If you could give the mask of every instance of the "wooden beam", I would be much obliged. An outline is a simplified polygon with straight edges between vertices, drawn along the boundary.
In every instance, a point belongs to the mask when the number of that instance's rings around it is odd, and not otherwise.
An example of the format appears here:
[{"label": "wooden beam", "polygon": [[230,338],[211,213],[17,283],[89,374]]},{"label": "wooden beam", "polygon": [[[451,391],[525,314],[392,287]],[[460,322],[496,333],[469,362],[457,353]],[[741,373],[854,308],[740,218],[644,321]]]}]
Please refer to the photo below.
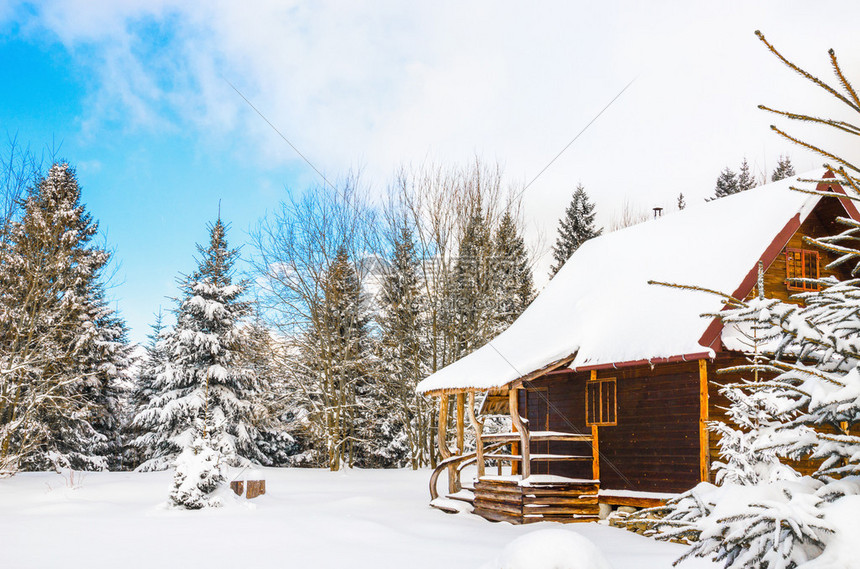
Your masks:
[{"label": "wooden beam", "polygon": [[[461,392],[456,395],[456,429],[457,427],[456,436],[456,442],[458,454],[461,455],[464,453],[464,406],[465,394]],[[473,391],[468,393],[473,397]]]},{"label": "wooden beam", "polygon": [[521,477],[524,479],[530,477],[530,460],[529,437],[529,432],[528,428],[520,416],[518,406],[518,395],[519,389],[509,389],[509,408],[513,426],[520,435],[520,443],[519,453],[522,457],[521,466]]},{"label": "wooden beam", "polygon": [[[517,388],[521,387],[523,382],[527,382],[542,376],[550,372],[566,366],[575,359],[576,354],[574,353],[544,366],[506,384],[498,386],[492,389],[501,390],[507,388]],[[472,390],[482,390],[476,386],[463,386],[458,388],[437,389],[429,390],[422,392],[424,396],[435,396],[445,394],[463,393]]]},{"label": "wooden beam", "polygon": [[482,436],[483,428],[483,423],[478,420],[475,414],[474,408],[475,404],[475,396],[472,390],[468,395],[468,413],[471,424],[475,431],[476,439],[477,473],[478,479],[482,478],[485,473],[484,452]]},{"label": "wooden beam", "polygon": [[709,469],[710,465],[709,448],[709,439],[707,425],[709,418],[708,384],[707,363],[707,359],[699,359],[699,382],[700,408],[699,431],[699,441],[700,451],[699,455],[700,469],[700,481],[709,481]]},{"label": "wooden beam", "polygon": [[[599,480],[600,472],[599,449],[599,430],[597,425],[593,424],[591,427],[592,442],[591,440],[592,450],[592,478],[595,480]],[[591,372],[590,377],[592,381],[597,380],[597,370],[593,369]]]}]

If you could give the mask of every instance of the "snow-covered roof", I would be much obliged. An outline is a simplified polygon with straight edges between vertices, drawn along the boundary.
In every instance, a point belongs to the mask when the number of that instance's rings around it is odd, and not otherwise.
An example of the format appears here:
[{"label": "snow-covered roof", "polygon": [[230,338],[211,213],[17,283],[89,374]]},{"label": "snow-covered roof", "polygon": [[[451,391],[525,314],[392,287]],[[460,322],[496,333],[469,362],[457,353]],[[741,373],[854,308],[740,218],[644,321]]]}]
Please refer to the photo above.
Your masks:
[{"label": "snow-covered roof", "polygon": [[[705,357],[713,354],[711,347],[699,343],[713,321],[700,315],[721,310],[721,299],[715,295],[648,284],[649,280],[697,286],[732,294],[756,275],[757,264],[767,251],[781,250],[821,197],[788,189],[800,183],[794,177],[686,209],[587,241],[578,249],[534,301],[509,328],[481,348],[424,379],[418,386],[418,392],[502,387],[533,372],[572,357],[569,367],[579,369],[643,360],[650,361],[687,356]],[[797,177],[804,179],[821,179],[825,171],[812,171]]]}]

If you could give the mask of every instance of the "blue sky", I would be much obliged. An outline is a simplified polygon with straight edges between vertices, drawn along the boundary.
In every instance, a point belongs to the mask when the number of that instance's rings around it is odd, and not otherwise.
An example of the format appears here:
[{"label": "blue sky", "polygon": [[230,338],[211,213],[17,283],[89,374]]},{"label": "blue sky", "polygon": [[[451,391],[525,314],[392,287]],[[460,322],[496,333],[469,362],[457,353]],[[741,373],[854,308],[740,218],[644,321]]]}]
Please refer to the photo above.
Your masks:
[{"label": "blue sky", "polygon": [[[195,242],[204,242],[220,201],[223,218],[232,224],[231,243],[244,245],[249,227],[287,195],[317,182],[315,175],[225,83],[235,83],[327,176],[336,177],[360,167],[369,186],[384,189],[396,167],[425,161],[462,162],[475,155],[501,163],[512,185],[530,180],[632,78],[635,84],[525,194],[526,233],[535,251],[545,252],[554,238],[555,224],[577,183],[581,181],[597,203],[599,219],[604,225],[626,200],[645,208],[670,205],[681,191],[690,203],[711,193],[716,176],[726,164],[736,168],[745,155],[757,173],[772,169],[779,154],[790,153],[800,171],[818,166],[821,160],[785,145],[766,129],[770,119],[754,108],[760,102],[796,108],[826,104],[764,51],[752,34],[756,28],[805,65],[827,76],[826,48],[835,47],[849,67],[859,62],[853,25],[834,26],[821,14],[838,13],[841,21],[857,24],[860,9],[846,3],[735,3],[547,2],[531,8],[518,2],[258,2],[143,0],[81,0],[30,2],[8,1],[0,6],[0,135],[14,136],[37,152],[59,146],[59,156],[75,164],[88,208],[99,221],[120,265],[112,292],[137,341],[145,337],[154,312],[175,292],[175,276],[194,269]],[[550,257],[539,258],[537,272],[544,273]]]},{"label": "blue sky", "polygon": [[[0,52],[5,63],[0,69],[0,125],[4,134],[15,138],[41,156],[50,158],[52,154],[75,165],[88,209],[98,221],[109,247],[115,250],[116,273],[112,295],[132,327],[132,337],[139,342],[148,332],[148,327],[161,304],[166,311],[173,305],[167,298],[175,293],[177,274],[194,270],[195,243],[205,243],[207,236],[206,224],[214,220],[220,203],[223,218],[231,224],[230,241],[237,246],[247,242],[247,232],[267,210],[277,205],[290,182],[304,179],[301,173],[295,175],[293,164],[266,165],[244,155],[246,151],[226,139],[207,139],[205,133],[167,126],[162,128],[128,127],[121,114],[95,125],[86,123],[92,118],[85,108],[99,93],[92,83],[92,55],[71,54],[61,44],[46,37],[25,37],[12,33],[0,40]],[[158,41],[158,33],[151,33],[152,40]]]}]

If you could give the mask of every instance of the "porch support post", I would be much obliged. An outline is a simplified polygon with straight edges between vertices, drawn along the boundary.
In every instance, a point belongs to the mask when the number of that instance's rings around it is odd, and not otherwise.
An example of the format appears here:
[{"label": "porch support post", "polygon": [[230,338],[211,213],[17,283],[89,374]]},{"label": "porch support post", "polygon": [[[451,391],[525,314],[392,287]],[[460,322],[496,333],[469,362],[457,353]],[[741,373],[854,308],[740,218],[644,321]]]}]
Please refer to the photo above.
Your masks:
[{"label": "porch support post", "polygon": [[[443,461],[453,456],[447,443],[447,427],[449,411],[449,397],[447,393],[440,393],[440,401],[438,427],[438,445],[440,455]],[[461,489],[458,478],[458,472],[455,465],[451,465],[447,467],[448,473],[448,489],[449,493],[456,493]]]},{"label": "porch support post", "polygon": [[521,476],[523,480],[530,476],[530,461],[529,432],[528,428],[519,413],[518,404],[518,395],[519,389],[509,389],[509,408],[512,419],[512,422],[520,436],[520,446],[519,453],[521,456]]},{"label": "porch support post", "polygon": [[[514,476],[519,474],[519,462],[514,460],[511,463],[511,475]],[[519,442],[511,442],[511,455],[519,455]],[[511,427],[513,432],[517,432],[517,428],[516,423],[513,422],[513,415],[511,414],[512,419],[511,423]],[[499,475],[503,474],[501,468],[502,461],[498,461],[499,469]],[[509,395],[510,397],[510,392],[513,388],[509,386]]]},{"label": "porch support post", "polygon": [[461,392],[456,394],[456,409],[457,413],[456,420],[456,425],[457,429],[456,434],[456,442],[458,454],[462,456],[464,452],[464,406],[465,394]]},{"label": "porch support post", "polygon": [[448,395],[442,392],[439,396],[439,408],[437,440],[440,457],[444,460],[451,457],[452,455],[447,445],[447,433],[448,411]]},{"label": "porch support post", "polygon": [[[592,478],[595,480],[599,480],[600,474],[599,448],[599,429],[596,424],[592,424],[591,427],[592,442],[591,440],[592,450]],[[591,370],[591,380],[593,381],[597,379],[597,370]]]},{"label": "porch support post", "polygon": [[482,436],[483,428],[483,423],[478,420],[475,413],[475,396],[474,391],[470,391],[468,395],[468,405],[467,409],[471,425],[475,429],[476,443],[477,473],[478,479],[484,476],[485,472],[484,452]]},{"label": "porch support post", "polygon": [[709,403],[708,386],[707,363],[706,358],[699,360],[699,384],[700,406],[699,433],[699,441],[700,451],[699,455],[700,471],[700,481],[709,481],[709,467],[710,463],[709,450],[709,436],[707,427],[707,423],[709,419]]}]

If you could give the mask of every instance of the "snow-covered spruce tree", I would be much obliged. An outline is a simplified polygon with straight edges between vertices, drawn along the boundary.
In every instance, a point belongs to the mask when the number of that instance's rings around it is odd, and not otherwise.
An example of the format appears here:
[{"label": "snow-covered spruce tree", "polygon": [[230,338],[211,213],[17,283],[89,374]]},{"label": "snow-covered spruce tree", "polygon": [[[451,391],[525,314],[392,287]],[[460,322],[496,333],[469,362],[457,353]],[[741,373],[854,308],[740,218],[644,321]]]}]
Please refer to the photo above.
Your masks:
[{"label": "snow-covered spruce tree", "polygon": [[771,177],[771,181],[777,181],[795,176],[796,173],[788,155],[782,156],[782,154],[779,158],[777,166],[773,172]]},{"label": "snow-covered spruce tree", "polygon": [[[730,310],[724,314],[724,322],[731,330],[736,342],[740,343],[747,355],[748,364],[720,370],[718,374],[734,373],[749,378],[736,383],[722,385],[720,392],[731,402],[726,412],[731,422],[715,421],[709,422],[709,429],[719,435],[718,445],[722,461],[713,461],[716,484],[729,484],[752,485],[796,478],[797,474],[794,470],[780,463],[777,453],[768,444],[764,432],[767,426],[780,421],[781,409],[773,405],[766,393],[755,388],[771,377],[774,371],[765,352],[767,348],[779,339],[780,332],[772,325],[770,312],[766,308],[746,311],[739,320]],[[770,302],[765,299],[763,262],[759,262],[756,298],[751,304],[758,306]],[[727,299],[730,307],[737,308],[738,304],[735,299]]]},{"label": "snow-covered spruce tree", "polygon": [[311,307],[311,326],[301,334],[298,379],[304,391],[307,408],[307,427],[317,453],[317,462],[337,471],[342,466],[365,466],[371,457],[367,435],[372,432],[377,415],[373,412],[376,392],[369,369],[372,364],[373,355],[370,341],[369,318],[359,276],[345,247],[340,247],[331,263],[322,275],[320,295]]},{"label": "snow-covered spruce tree", "polygon": [[[748,485],[728,484],[713,490],[701,485],[681,498],[704,494],[705,507],[670,507],[667,528],[684,526],[699,539],[687,554],[723,560],[728,568],[757,568],[850,567],[856,560],[837,557],[856,546],[856,536],[842,531],[839,521],[855,516],[860,494],[860,397],[860,315],[857,310],[860,295],[860,251],[860,222],[843,220],[848,228],[841,234],[810,241],[838,257],[829,267],[849,266],[852,277],[844,281],[832,276],[811,282],[819,289],[797,295],[803,304],[785,303],[774,299],[732,300],[735,308],[720,314],[731,325],[769,324],[778,341],[764,366],[771,378],[733,386],[741,392],[740,402],[756,401],[749,409],[766,409],[755,418],[753,444],[747,445],[750,461],[733,460],[735,466],[744,462],[761,464],[764,451],[784,458],[810,461],[815,467],[811,477],[802,477],[784,464],[781,481]],[[770,127],[778,134],[828,158],[827,170],[854,201],[860,199],[860,169],[846,158],[800,141],[774,126]],[[757,32],[760,39],[782,62],[848,106],[855,113],[860,113],[860,99],[842,72],[834,52],[830,51],[831,63],[840,85],[837,90],[790,62]],[[761,106],[765,110],[790,119],[831,126],[849,135],[860,136],[860,126],[844,121],[836,121],[795,113],[788,113]],[[734,406],[738,414],[744,414],[743,408]],[[829,549],[836,542],[843,544]]]},{"label": "snow-covered spruce tree", "polygon": [[138,467],[143,470],[158,470],[170,467],[177,456],[199,436],[208,439],[208,445],[222,455],[224,464],[238,465],[266,460],[255,444],[254,412],[253,405],[258,388],[257,379],[242,363],[241,322],[249,314],[249,304],[241,299],[247,285],[244,281],[233,283],[233,266],[238,253],[227,245],[225,226],[220,218],[210,228],[210,240],[206,247],[198,246],[199,256],[197,270],[180,281],[181,297],[177,299],[176,326],[155,345],[166,354],[166,361],[157,366],[152,389],[154,393],[148,404],[135,418],[135,426],[145,432],[134,441],[152,457]]},{"label": "snow-covered spruce tree", "polygon": [[448,277],[446,292],[446,313],[443,319],[447,326],[453,355],[455,360],[468,354],[486,343],[493,335],[493,297],[494,277],[492,269],[493,244],[490,230],[487,225],[481,203],[477,202],[474,206],[468,218],[458,249],[458,253],[452,270]]},{"label": "snow-covered spruce tree", "polygon": [[109,469],[116,470],[123,468],[123,450],[126,443],[123,432],[126,422],[123,418],[127,415],[126,402],[133,388],[133,378],[130,374],[134,364],[133,347],[128,341],[128,329],[124,320],[108,305],[102,283],[97,281],[90,283],[89,306],[93,327],[87,326],[86,343],[82,343],[82,357],[79,362],[86,374],[91,376],[97,381],[88,383],[83,396],[94,403],[93,428],[106,439],[103,452]]},{"label": "snow-covered spruce tree", "polygon": [[727,167],[722,170],[717,179],[714,195],[706,201],[708,201],[731,195],[738,192],[738,187],[737,174],[727,166]]},{"label": "snow-covered spruce tree", "polygon": [[575,251],[587,240],[600,235],[603,230],[595,226],[594,219],[596,214],[594,210],[595,206],[590,200],[583,186],[579,184],[575,190],[570,203],[563,218],[559,222],[558,237],[553,247],[553,258],[555,263],[550,270],[550,277],[554,276]]},{"label": "snow-covered spruce tree", "polygon": [[680,193],[677,199],[676,204],[678,211],[682,210],[686,208],[686,202],[683,193]]},{"label": "snow-covered spruce tree", "polygon": [[510,212],[506,210],[495,233],[493,244],[493,258],[492,263],[494,306],[493,315],[493,335],[500,333],[509,326],[525,309],[534,298],[534,288],[531,268],[523,237],[519,233],[513,217]]},{"label": "snow-covered spruce tree", "polygon": [[167,358],[163,343],[159,343],[167,329],[161,307],[154,315],[155,320],[150,326],[151,330],[147,337],[147,343],[143,346],[144,352],[137,363],[137,372],[132,379],[132,386],[127,398],[126,405],[124,427],[124,435],[126,443],[123,453],[123,461],[126,468],[135,469],[143,462],[156,456],[153,448],[137,446],[136,439],[144,434],[140,427],[134,420],[138,413],[146,409],[157,392],[154,387],[156,383],[158,370],[166,364]]},{"label": "snow-covered spruce tree", "polygon": [[754,177],[750,172],[749,166],[745,157],[741,165],[739,173],[736,173],[728,167],[723,169],[717,179],[714,195],[705,201],[709,201],[751,189],[757,185]]},{"label": "snow-covered spruce tree", "polygon": [[[639,512],[632,521],[649,523],[658,539],[691,541],[691,547],[679,561],[691,557],[709,557],[731,569],[792,569],[821,555],[833,527],[823,518],[828,494],[824,481],[802,476],[779,458],[809,458],[808,454],[787,452],[780,440],[793,441],[786,429],[804,414],[796,405],[799,398],[792,381],[780,386],[786,367],[796,365],[782,359],[779,351],[773,352],[774,344],[785,345],[785,333],[779,325],[799,307],[763,296],[763,268],[759,265],[758,297],[748,302],[725,296],[729,308],[718,314],[751,355],[748,365],[722,369],[718,373],[748,374],[747,380],[723,386],[721,391],[731,403],[727,413],[732,423],[714,421],[708,426],[721,437],[718,444],[722,461],[715,461],[717,487],[704,482],[661,507]],[[791,351],[789,360],[799,356],[801,352]],[[801,428],[808,429],[808,423],[800,422]]]},{"label": "snow-covered spruce tree", "polygon": [[255,303],[256,308],[254,316],[242,329],[242,352],[243,366],[250,370],[258,380],[259,390],[256,395],[254,424],[256,429],[255,444],[265,457],[264,464],[274,466],[285,466],[291,463],[291,458],[298,450],[299,446],[297,442],[287,431],[289,417],[284,417],[285,399],[295,397],[295,393],[285,379],[286,372],[278,365],[278,347],[263,319],[259,309],[259,305]]},{"label": "snow-covered spruce tree", "polygon": [[416,384],[429,374],[429,347],[426,340],[426,299],[420,273],[420,262],[417,255],[412,231],[405,219],[393,231],[393,251],[383,273],[378,301],[379,307],[377,320],[381,335],[378,345],[382,390],[389,412],[380,424],[379,446],[375,452],[395,466],[410,465],[414,469],[429,465],[433,447],[433,405],[427,398],[415,391]]},{"label": "snow-covered spruce tree", "polygon": [[754,176],[750,172],[748,162],[744,156],[737,178],[737,191],[739,192],[749,190],[757,186]]},{"label": "snow-covered spruce tree", "polygon": [[98,231],[98,225],[85,210],[74,171],[68,164],[57,164],[29,190],[20,220],[7,223],[0,251],[0,325],[4,331],[0,338],[0,471],[54,468],[101,469],[110,466],[109,454],[117,451],[117,389],[128,362],[124,323],[105,301],[102,272],[111,257],[107,251],[90,243]]}]

